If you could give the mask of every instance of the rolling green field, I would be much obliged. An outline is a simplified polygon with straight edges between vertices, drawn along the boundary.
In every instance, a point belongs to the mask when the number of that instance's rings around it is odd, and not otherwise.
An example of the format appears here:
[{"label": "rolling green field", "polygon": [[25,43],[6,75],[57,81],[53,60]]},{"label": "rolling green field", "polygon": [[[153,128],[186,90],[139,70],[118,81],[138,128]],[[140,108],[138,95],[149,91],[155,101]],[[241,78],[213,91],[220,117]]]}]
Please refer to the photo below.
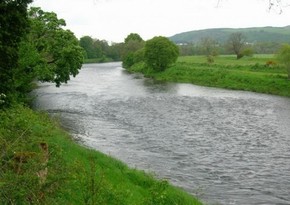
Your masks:
[{"label": "rolling green field", "polygon": [[[158,180],[153,176],[144,172],[129,168],[121,162],[99,152],[84,147],[74,142],[65,131],[61,129],[55,119],[50,119],[46,113],[37,113],[29,109],[22,106],[15,106],[9,109],[0,111],[0,193],[0,204],[88,204],[93,205],[97,204],[104,205],[155,205],[162,204],[197,205],[202,203],[180,189],[172,186],[165,180]],[[48,148],[48,155],[44,154],[39,145],[46,144]],[[47,170],[46,174],[38,175],[41,170]]]},{"label": "rolling green field", "polygon": [[247,57],[237,60],[235,56],[227,55],[214,57],[214,62],[209,64],[207,61],[205,56],[195,56],[179,57],[176,64],[167,69],[163,72],[155,72],[147,68],[144,63],[135,64],[131,68],[127,69],[131,72],[140,72],[144,73],[146,77],[150,77],[160,81],[164,81],[184,83],[189,83],[212,87],[217,87],[229,89],[250,91],[285,96],[290,97],[290,81],[288,78],[287,73],[285,68],[277,63],[274,55],[257,55],[253,57]]}]

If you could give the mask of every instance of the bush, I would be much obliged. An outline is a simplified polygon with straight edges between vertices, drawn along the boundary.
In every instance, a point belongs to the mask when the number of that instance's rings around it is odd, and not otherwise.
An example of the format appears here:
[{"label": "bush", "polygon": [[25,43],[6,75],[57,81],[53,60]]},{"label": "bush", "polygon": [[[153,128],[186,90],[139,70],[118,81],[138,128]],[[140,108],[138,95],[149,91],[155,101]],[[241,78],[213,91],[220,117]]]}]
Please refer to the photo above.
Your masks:
[{"label": "bush", "polygon": [[166,37],[158,36],[146,42],[145,47],[144,56],[145,62],[148,66],[157,71],[163,71],[169,67],[171,65],[176,62],[177,59],[179,54],[179,50],[177,46],[172,42],[168,39]]},{"label": "bush", "polygon": [[243,57],[244,56],[253,57],[254,53],[253,49],[249,48],[245,48],[242,52]]},{"label": "bush", "polygon": [[122,67],[126,68],[130,68],[134,63],[134,54],[133,52],[129,52],[126,56],[123,57],[122,63]]},{"label": "bush", "polygon": [[209,63],[213,63],[214,61],[214,57],[212,55],[208,55],[207,58],[207,62]]}]

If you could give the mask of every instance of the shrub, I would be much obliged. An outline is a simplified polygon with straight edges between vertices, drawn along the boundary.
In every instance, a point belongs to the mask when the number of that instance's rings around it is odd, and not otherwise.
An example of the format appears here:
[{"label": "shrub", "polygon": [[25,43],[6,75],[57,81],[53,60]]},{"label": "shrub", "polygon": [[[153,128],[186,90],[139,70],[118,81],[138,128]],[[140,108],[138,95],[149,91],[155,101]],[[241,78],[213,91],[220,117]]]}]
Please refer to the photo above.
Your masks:
[{"label": "shrub", "polygon": [[243,57],[244,56],[253,57],[254,53],[253,49],[249,48],[245,48],[242,52]]},{"label": "shrub", "polygon": [[177,59],[179,54],[179,50],[177,46],[172,42],[168,39],[166,37],[158,36],[159,37],[155,37],[152,39],[147,41],[145,45],[144,56],[145,61],[148,66],[157,71],[163,71],[169,67],[171,65],[176,62]]},{"label": "shrub", "polygon": [[207,62],[209,63],[213,63],[214,61],[214,57],[212,55],[208,55],[207,58]]}]

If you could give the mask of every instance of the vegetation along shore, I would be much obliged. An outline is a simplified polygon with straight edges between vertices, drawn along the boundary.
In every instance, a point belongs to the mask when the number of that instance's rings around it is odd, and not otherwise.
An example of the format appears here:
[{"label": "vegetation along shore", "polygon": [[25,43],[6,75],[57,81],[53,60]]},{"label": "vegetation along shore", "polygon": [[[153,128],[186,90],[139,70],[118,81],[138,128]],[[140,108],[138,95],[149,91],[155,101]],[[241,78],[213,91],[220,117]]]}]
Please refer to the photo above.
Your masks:
[{"label": "vegetation along shore", "polygon": [[[164,204],[197,205],[202,203],[180,189],[174,187],[164,180],[157,180],[154,176],[144,172],[129,168],[121,162],[94,150],[89,149],[78,144],[64,131],[59,126],[56,119],[52,119],[45,113],[38,113],[22,106],[18,105],[9,109],[0,111],[0,146],[1,150],[0,189],[0,204],[98,204],[111,205],[130,204],[134,205],[139,204],[149,205]],[[43,145],[46,145],[46,149],[49,154],[43,149]]]},{"label": "vegetation along shore", "polygon": [[[219,43],[210,38],[203,38],[199,44],[199,49],[204,55],[180,56],[180,50],[184,49],[184,45],[177,46],[175,43],[164,37],[158,37],[145,41],[137,34],[130,34],[125,42],[129,48],[123,57],[123,67],[130,72],[138,72],[143,73],[146,77],[150,77],[161,81],[165,81],[185,83],[191,83],[199,85],[239,90],[244,90],[290,97],[290,44],[283,44],[276,52],[278,54],[254,54],[253,45],[246,45],[245,36],[241,33],[237,32],[231,34],[222,49]],[[233,54],[227,55],[217,55],[221,50],[226,49]]]},{"label": "vegetation along shore", "polygon": [[208,63],[205,56],[191,56],[179,57],[176,63],[164,71],[162,72],[157,72],[153,69],[150,68],[143,62],[138,63],[126,69],[131,72],[141,72],[147,77],[153,78],[157,80],[164,81],[185,83],[189,83],[206,86],[224,88],[229,89],[250,91],[285,96],[290,97],[290,82],[287,76],[287,71],[284,66],[278,63],[274,55],[267,54],[269,55],[256,55],[253,57],[245,57],[237,61],[234,55],[225,55],[214,57],[214,63]]}]

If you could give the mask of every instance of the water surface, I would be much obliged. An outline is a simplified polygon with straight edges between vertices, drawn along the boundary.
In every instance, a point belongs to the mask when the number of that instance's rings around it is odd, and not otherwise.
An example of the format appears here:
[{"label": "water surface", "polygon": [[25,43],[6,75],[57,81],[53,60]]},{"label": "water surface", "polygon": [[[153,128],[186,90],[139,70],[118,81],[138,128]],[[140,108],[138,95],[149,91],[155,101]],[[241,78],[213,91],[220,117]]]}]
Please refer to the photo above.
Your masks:
[{"label": "water surface", "polygon": [[34,92],[36,96],[35,105],[36,109],[45,110],[59,117],[64,127],[68,129],[74,137],[86,145],[111,155],[125,162],[131,166],[153,172],[159,177],[168,179],[174,184],[199,197],[210,204],[272,204],[282,205],[290,204],[290,99],[276,96],[195,86],[189,84],[159,83],[149,79],[145,79],[140,75],[131,75],[121,68],[120,63],[107,63],[85,65],[78,76],[62,87],[58,88],[51,84],[43,84]]}]

